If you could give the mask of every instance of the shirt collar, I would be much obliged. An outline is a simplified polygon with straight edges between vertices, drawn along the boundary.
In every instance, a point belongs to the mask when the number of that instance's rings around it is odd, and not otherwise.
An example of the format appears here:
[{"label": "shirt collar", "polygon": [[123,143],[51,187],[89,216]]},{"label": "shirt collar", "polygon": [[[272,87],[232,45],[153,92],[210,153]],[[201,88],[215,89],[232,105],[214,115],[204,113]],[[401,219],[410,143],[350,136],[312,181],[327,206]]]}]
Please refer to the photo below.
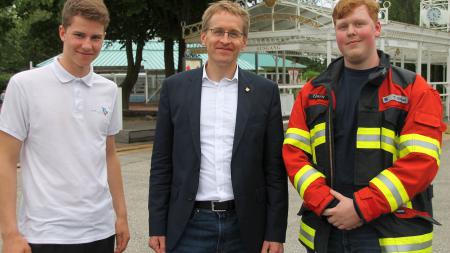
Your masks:
[{"label": "shirt collar", "polygon": [[[233,78],[231,79],[226,78],[226,77],[222,79],[233,82],[234,81],[238,82],[238,73],[239,69],[237,64],[236,66],[236,70],[235,70]],[[202,80],[205,80],[206,79],[212,82],[209,78],[207,74],[206,69],[207,61],[206,64],[203,65],[203,73]]]},{"label": "shirt collar", "polygon": [[79,80],[87,86],[90,87],[92,86],[92,82],[91,82],[93,74],[93,67],[91,64],[90,69],[90,70],[88,74],[80,78],[76,77],[67,71],[61,64],[58,59],[60,57],[58,56],[56,57],[55,57],[52,63],[51,62],[53,71],[60,82],[64,84],[67,84],[74,80]]}]

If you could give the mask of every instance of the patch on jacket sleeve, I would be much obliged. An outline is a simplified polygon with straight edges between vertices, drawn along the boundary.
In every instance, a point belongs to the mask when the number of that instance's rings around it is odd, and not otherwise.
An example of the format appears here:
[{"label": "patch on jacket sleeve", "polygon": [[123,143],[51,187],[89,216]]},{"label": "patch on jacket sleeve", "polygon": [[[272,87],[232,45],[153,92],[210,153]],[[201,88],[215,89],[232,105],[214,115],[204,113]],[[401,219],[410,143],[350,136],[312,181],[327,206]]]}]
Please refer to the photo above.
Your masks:
[{"label": "patch on jacket sleeve", "polygon": [[383,102],[383,103],[387,103],[391,101],[395,101],[404,104],[408,104],[408,97],[394,94],[391,94],[382,98]]},{"label": "patch on jacket sleeve", "polygon": [[328,100],[328,96],[327,95],[317,94],[309,94],[309,99],[325,100]]}]

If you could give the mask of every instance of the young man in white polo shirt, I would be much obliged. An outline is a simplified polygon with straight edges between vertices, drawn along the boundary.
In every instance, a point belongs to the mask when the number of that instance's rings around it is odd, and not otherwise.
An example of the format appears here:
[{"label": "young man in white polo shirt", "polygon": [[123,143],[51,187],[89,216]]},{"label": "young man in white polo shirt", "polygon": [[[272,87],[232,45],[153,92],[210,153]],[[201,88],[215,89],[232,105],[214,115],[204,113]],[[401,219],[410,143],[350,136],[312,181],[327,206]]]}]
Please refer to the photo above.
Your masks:
[{"label": "young man in white polo shirt", "polygon": [[[59,34],[64,46],[62,54],[47,66],[19,73],[12,77],[8,85],[0,119],[0,226],[3,243],[3,253],[26,252],[96,252],[123,252],[129,240],[129,233],[126,208],[119,160],[116,155],[114,137],[121,127],[117,96],[118,89],[116,84],[94,73],[91,64],[100,51],[109,19],[108,11],[102,0],[68,0],[64,6]],[[16,166],[20,158],[23,196],[21,200],[18,220],[16,216]]]}]

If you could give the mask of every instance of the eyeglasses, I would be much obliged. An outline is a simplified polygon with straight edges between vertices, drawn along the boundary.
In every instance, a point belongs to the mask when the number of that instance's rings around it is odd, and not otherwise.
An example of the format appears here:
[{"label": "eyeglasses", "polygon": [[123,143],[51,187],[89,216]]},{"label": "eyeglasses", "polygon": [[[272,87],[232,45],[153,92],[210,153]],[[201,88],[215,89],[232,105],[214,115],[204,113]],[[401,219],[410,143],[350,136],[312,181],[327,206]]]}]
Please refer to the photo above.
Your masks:
[{"label": "eyeglasses", "polygon": [[244,33],[234,30],[229,31],[225,31],[225,29],[221,28],[210,28],[209,31],[211,31],[211,32],[214,37],[223,38],[227,33],[229,39],[239,39],[243,37]]}]

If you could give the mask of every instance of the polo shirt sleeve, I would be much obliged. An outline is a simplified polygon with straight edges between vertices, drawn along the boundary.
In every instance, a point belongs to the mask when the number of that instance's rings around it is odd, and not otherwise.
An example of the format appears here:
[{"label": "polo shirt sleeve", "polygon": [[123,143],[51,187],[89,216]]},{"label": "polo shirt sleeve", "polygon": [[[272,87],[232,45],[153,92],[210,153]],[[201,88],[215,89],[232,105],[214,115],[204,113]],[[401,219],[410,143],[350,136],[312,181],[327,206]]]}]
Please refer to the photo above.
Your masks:
[{"label": "polo shirt sleeve", "polygon": [[29,128],[29,102],[25,93],[22,86],[14,75],[10,80],[6,90],[5,99],[2,105],[0,115],[0,130],[8,134],[21,141],[25,140],[28,134]]},{"label": "polo shirt sleeve", "polygon": [[114,135],[118,133],[122,128],[122,114],[121,116],[122,111],[120,107],[121,107],[119,92],[120,91],[117,87],[116,90],[116,94],[114,100],[114,106],[113,111],[111,117],[110,123],[108,127],[108,135]]}]

